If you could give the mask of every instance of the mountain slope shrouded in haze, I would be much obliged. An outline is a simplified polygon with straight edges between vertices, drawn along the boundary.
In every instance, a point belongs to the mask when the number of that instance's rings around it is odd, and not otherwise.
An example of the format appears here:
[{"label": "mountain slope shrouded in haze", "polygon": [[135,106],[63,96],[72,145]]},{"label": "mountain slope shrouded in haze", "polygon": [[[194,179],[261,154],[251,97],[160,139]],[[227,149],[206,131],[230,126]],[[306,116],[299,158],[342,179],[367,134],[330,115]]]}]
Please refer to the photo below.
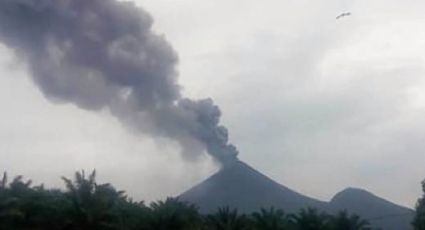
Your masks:
[{"label": "mountain slope shrouded in haze", "polygon": [[305,196],[277,183],[239,160],[234,163],[227,165],[206,180],[190,189],[179,196],[181,200],[190,202],[197,205],[202,213],[210,213],[216,211],[218,207],[228,206],[232,208],[237,208],[240,212],[249,213],[255,211],[263,207],[274,207],[282,209],[287,213],[296,213],[302,208],[313,207],[329,213],[335,213],[342,210],[346,210],[351,213],[355,213],[365,219],[370,220],[372,224],[385,230],[408,230],[412,229],[410,223],[414,214],[413,210],[397,205],[376,196],[364,190],[351,188],[343,190],[333,197],[329,203]]},{"label": "mountain slope shrouded in haze", "polygon": [[369,220],[373,225],[378,226],[385,230],[397,230],[412,229],[411,222],[414,215],[414,211],[410,209],[397,205],[391,202],[376,196],[370,192],[360,189],[352,188],[348,188],[336,194],[329,203],[330,208],[335,212],[339,210],[344,210],[361,215],[364,218]]}]

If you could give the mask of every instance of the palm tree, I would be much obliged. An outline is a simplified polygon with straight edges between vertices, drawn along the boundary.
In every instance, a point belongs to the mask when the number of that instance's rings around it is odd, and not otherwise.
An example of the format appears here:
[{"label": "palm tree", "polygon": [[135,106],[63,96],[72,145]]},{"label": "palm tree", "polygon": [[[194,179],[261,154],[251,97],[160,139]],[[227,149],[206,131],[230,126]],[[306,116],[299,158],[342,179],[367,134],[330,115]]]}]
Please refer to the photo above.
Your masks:
[{"label": "palm tree", "polygon": [[8,179],[7,174],[5,171],[3,174],[2,180],[0,180],[0,191],[5,190],[7,185],[7,181]]},{"label": "palm tree", "polygon": [[12,195],[9,188],[8,181],[7,173],[5,172],[4,172],[2,180],[0,182],[0,229],[13,229],[15,223],[23,217],[22,212],[19,210],[18,199]]},{"label": "palm tree", "polygon": [[345,211],[341,211],[335,216],[331,218],[331,222],[332,230],[367,230],[371,229],[370,227],[370,223],[367,221],[362,219],[357,215],[350,215]]},{"label": "palm tree", "polygon": [[416,213],[413,221],[412,224],[413,225],[415,230],[425,230],[425,180],[423,180],[422,183],[423,196],[422,197],[418,199],[416,206]]},{"label": "palm tree", "polygon": [[97,185],[95,179],[96,175],[96,171],[94,171],[86,178],[84,171],[75,173],[74,181],[63,177],[67,190],[66,194],[72,202],[72,207],[70,211],[70,217],[69,224],[72,228],[81,230],[110,229],[117,229],[116,223],[119,216],[117,206],[120,200],[125,200],[126,198],[123,191],[118,191],[109,184],[103,184]]},{"label": "palm tree", "polygon": [[307,208],[309,209],[303,209],[296,215],[291,215],[290,217],[291,223],[294,227],[294,229],[299,230],[325,230],[329,229],[329,218],[326,214],[317,212],[317,209],[311,208]]},{"label": "palm tree", "polygon": [[149,213],[149,208],[145,206],[144,202],[134,202],[131,198],[126,200],[120,200],[117,206],[117,208],[119,215],[118,223],[119,222],[120,229],[132,230],[136,230],[147,229],[147,220]]},{"label": "palm tree", "polygon": [[199,229],[201,223],[201,219],[196,206],[177,200],[179,199],[174,198],[168,198],[164,201],[153,202],[150,206],[150,211],[148,219],[146,225],[146,229],[153,230],[167,230],[171,229],[176,230],[184,230]]},{"label": "palm tree", "polygon": [[62,191],[55,189],[51,190],[47,190],[42,186],[37,186],[33,188],[33,195],[29,197],[30,201],[26,205],[26,212],[28,213],[28,217],[27,221],[29,225],[30,223],[29,229],[45,229],[48,225],[50,230],[60,230],[64,229],[67,218],[67,210],[71,210],[72,204]]},{"label": "palm tree", "polygon": [[215,230],[243,230],[248,229],[249,225],[248,220],[245,215],[239,215],[236,209],[231,210],[229,207],[222,207],[224,208],[219,208],[217,212],[215,214],[209,215],[207,217],[207,221],[208,229]]},{"label": "palm tree", "polygon": [[12,182],[8,183],[8,178],[5,172],[2,179],[0,182],[0,225],[1,229],[5,229],[9,228],[13,229],[18,227],[31,226],[33,223],[32,218],[35,214],[34,210],[32,209],[32,205],[34,201],[33,198],[35,194],[35,190],[31,186],[31,180],[24,182],[22,176],[18,176],[13,179]]},{"label": "palm tree", "polygon": [[284,230],[289,228],[288,223],[288,221],[283,211],[279,209],[274,209],[276,208],[272,207],[268,210],[263,208],[258,212],[255,212],[252,214],[253,222],[255,229],[262,230]]}]

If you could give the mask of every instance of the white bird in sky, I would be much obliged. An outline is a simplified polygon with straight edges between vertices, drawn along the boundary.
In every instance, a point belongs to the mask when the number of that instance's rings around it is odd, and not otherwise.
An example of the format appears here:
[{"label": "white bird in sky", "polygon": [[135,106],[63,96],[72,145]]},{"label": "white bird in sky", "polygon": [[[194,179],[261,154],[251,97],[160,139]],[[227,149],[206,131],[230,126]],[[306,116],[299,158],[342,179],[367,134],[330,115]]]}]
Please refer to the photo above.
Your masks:
[{"label": "white bird in sky", "polygon": [[337,20],[344,17],[352,15],[351,14],[351,12],[345,12],[341,14],[336,17]]}]

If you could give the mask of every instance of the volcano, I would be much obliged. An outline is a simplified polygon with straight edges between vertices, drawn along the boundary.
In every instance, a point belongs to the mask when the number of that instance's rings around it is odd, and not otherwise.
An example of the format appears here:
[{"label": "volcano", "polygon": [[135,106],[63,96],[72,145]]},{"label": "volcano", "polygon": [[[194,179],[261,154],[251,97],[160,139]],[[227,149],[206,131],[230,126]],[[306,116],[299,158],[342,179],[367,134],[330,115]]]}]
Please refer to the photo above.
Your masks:
[{"label": "volcano", "polygon": [[235,162],[224,166],[218,172],[199,184],[190,189],[179,196],[180,200],[189,202],[198,206],[201,213],[211,213],[216,211],[220,207],[227,206],[231,208],[237,208],[239,212],[246,213],[257,211],[261,208],[275,207],[283,210],[287,213],[296,213],[301,209],[310,207],[330,213],[335,213],[342,210],[346,210],[350,213],[354,213],[370,221],[374,226],[387,230],[411,230],[410,223],[414,214],[413,210],[400,206],[378,197],[364,190],[351,188],[343,190],[333,197],[330,202],[321,201],[317,199],[306,196],[274,181],[251,167],[245,163],[240,161]]},{"label": "volcano", "polygon": [[287,212],[295,212],[302,208],[313,207],[320,209],[326,209],[327,203],[305,196],[277,183],[254,169],[248,165],[240,161],[226,165],[218,172],[203,182],[180,195],[180,200],[188,201],[199,206],[201,212],[206,213],[216,211],[217,207],[228,206],[232,208],[236,208],[242,212],[250,212],[255,211],[262,207],[268,207],[272,206],[282,208]]}]

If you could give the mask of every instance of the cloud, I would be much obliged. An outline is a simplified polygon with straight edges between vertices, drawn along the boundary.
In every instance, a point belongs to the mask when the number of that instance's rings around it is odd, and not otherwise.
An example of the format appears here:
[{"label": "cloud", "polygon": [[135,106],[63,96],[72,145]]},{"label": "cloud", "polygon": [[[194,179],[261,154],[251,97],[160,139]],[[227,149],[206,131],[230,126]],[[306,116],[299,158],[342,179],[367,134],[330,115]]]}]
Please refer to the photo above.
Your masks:
[{"label": "cloud", "polygon": [[[180,66],[185,94],[195,97],[212,96],[225,112],[222,120],[232,131],[231,139],[240,146],[241,158],[282,183],[313,196],[328,199],[337,191],[348,186],[364,187],[385,197],[411,207],[419,193],[419,183],[425,173],[421,164],[423,155],[419,139],[423,134],[423,114],[425,106],[423,98],[425,59],[423,52],[425,35],[421,32],[425,19],[418,9],[424,8],[423,2],[415,1],[409,3],[376,1],[330,1],[322,2],[300,1],[267,1],[261,4],[250,1],[231,2],[241,8],[233,7],[224,2],[217,1],[186,14],[181,13],[178,21],[169,19],[165,15],[172,11],[185,13],[186,1],[178,5],[165,7],[167,2],[143,1],[148,9],[160,16],[156,29],[162,29],[181,52]],[[335,16],[344,11],[351,11],[353,15],[337,22]],[[188,25],[186,31],[177,31],[175,24]],[[200,28],[192,21],[196,18],[204,23]],[[203,80],[213,78],[214,82]]]}]

